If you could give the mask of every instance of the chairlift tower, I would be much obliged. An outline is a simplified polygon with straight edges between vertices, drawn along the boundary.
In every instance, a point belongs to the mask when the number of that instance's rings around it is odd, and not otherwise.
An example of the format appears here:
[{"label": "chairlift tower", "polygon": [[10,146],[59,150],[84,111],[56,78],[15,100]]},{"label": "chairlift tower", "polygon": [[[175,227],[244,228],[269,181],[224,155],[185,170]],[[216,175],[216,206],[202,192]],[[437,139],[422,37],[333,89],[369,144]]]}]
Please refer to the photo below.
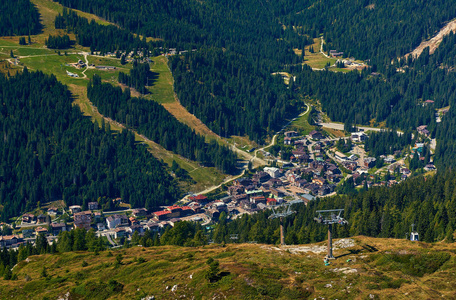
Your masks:
[{"label": "chairlift tower", "polygon": [[335,224],[345,225],[349,223],[346,220],[341,217],[341,215],[344,210],[345,209],[335,209],[331,210],[319,210],[315,212],[319,215],[313,219],[320,224],[328,225],[328,241],[327,254],[326,259],[334,259],[332,245],[332,225]]},{"label": "chairlift tower", "polygon": [[283,222],[283,218],[291,215],[297,212],[291,210],[291,206],[294,204],[303,203],[303,201],[301,200],[293,200],[282,204],[272,208],[273,214],[269,216],[269,220],[270,219],[280,218],[280,239],[281,245],[285,245],[284,237]]}]

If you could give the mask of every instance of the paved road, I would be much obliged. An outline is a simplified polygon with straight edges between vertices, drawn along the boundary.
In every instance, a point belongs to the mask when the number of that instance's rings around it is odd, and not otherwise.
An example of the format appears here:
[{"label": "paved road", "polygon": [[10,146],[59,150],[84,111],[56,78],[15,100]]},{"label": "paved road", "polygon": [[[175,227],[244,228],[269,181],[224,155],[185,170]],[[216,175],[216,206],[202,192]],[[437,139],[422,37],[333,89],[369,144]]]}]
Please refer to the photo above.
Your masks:
[{"label": "paved road", "polygon": [[106,236],[109,242],[113,247],[117,246],[117,244],[111,239],[111,235],[110,234],[106,234]]},{"label": "paved road", "polygon": [[[259,149],[255,150],[254,155],[252,155],[233,146],[231,148],[232,150],[241,155],[241,156],[254,163],[256,162],[259,166],[269,164],[265,160],[257,157],[257,152],[274,145],[276,141],[278,136],[285,128],[299,117],[304,115],[308,113],[310,109],[310,105],[306,104],[307,110],[299,115],[298,117],[294,118],[285,125],[272,137],[271,143]],[[244,176],[245,171],[248,167],[248,164],[246,164],[241,174],[234,177],[229,178],[218,185],[210,187],[198,193],[199,194],[206,194],[211,192],[219,188],[223,185],[231,182],[238,178]],[[189,195],[187,195],[180,200],[180,201],[184,202],[188,202]]]},{"label": "paved road", "polygon": [[[317,124],[325,128],[328,128],[343,131],[344,131],[344,124],[329,122],[321,122]],[[387,130],[387,128],[380,128],[364,126],[357,126],[355,127],[359,130],[366,131],[376,131],[378,132],[383,130]],[[397,129],[397,133],[400,135],[404,134],[403,133],[402,131],[398,130]]]},{"label": "paved road", "polygon": [[274,145],[279,134],[288,126],[299,117],[300,117],[308,113],[310,109],[311,106],[310,105],[305,103],[306,107],[307,107],[306,111],[302,113],[297,117],[296,117],[291,120],[286,124],[282,127],[282,129],[277,132],[273,137],[270,144],[263,147],[255,151],[255,158],[258,152],[258,151],[262,151],[266,148],[268,148]]}]

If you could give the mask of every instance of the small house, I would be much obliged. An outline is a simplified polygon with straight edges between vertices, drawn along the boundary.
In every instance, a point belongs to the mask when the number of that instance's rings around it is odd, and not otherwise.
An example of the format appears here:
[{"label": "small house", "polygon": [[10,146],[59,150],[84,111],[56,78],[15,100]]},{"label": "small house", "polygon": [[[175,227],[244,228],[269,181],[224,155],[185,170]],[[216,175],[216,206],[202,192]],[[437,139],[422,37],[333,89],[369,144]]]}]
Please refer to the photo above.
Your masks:
[{"label": "small house", "polygon": [[125,228],[121,227],[120,228],[116,228],[114,231],[115,234],[115,238],[118,239],[126,236],[127,234],[127,232]]},{"label": "small house", "polygon": [[82,209],[80,205],[72,205],[74,206],[70,206],[69,208],[72,214],[78,213],[82,211]]},{"label": "small house", "polygon": [[37,236],[38,235],[42,233],[46,234],[48,231],[46,228],[40,226],[40,227],[35,228],[35,232]]},{"label": "small house", "polygon": [[52,233],[55,236],[59,234],[60,232],[65,231],[66,231],[66,224],[62,223],[52,223],[50,224]]},{"label": "small house", "polygon": [[289,138],[298,136],[298,132],[294,131],[288,131],[284,133],[285,137]]},{"label": "small house", "polygon": [[137,208],[139,209],[134,209],[132,212],[133,216],[138,217],[145,217],[147,214],[147,209],[143,208]]},{"label": "small house", "polygon": [[91,210],[96,210],[100,209],[98,207],[98,202],[89,202],[88,205],[88,209]]},{"label": "small house", "polygon": [[57,208],[53,207],[52,207],[50,208],[49,208],[47,212],[49,214],[47,215],[54,216],[58,214],[58,212]]},{"label": "small house", "polygon": [[42,214],[40,214],[37,218],[37,223],[46,223],[46,216]]},{"label": "small house", "polygon": [[317,140],[323,139],[323,136],[321,132],[314,130],[310,132],[309,135],[312,139]]},{"label": "small house", "polygon": [[203,205],[207,203],[208,201],[207,197],[203,195],[196,195],[198,196],[193,196],[189,197],[190,201],[200,203],[198,204]]},{"label": "small house", "polygon": [[75,213],[74,216],[74,227],[77,228],[83,228],[87,230],[90,230],[91,227],[92,215],[91,211],[85,211],[83,212]]},{"label": "small house", "polygon": [[267,198],[266,201],[266,205],[269,206],[273,206],[277,205],[277,200],[273,198]]},{"label": "small house", "polygon": [[22,217],[22,222],[27,223],[33,222],[35,218],[36,217],[32,214],[24,214]]}]

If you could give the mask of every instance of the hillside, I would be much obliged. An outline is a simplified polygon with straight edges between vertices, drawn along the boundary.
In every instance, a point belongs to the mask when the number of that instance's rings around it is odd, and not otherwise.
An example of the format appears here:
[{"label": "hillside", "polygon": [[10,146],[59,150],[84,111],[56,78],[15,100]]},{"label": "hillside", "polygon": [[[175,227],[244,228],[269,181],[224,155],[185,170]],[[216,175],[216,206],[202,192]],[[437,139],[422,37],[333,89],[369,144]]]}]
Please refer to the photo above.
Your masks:
[{"label": "hillside", "polygon": [[[455,278],[454,268],[456,263],[454,244],[432,244],[393,239],[376,239],[361,236],[334,242],[336,259],[327,267],[323,262],[325,247],[323,243],[311,245],[277,247],[268,245],[248,244],[213,245],[194,248],[186,248],[167,246],[147,248],[137,247],[122,250],[101,252],[97,255],[85,252],[73,252],[62,255],[49,255],[33,256],[15,266],[13,273],[18,275],[17,281],[5,281],[0,278],[0,299],[155,299],[200,299],[391,299],[398,299],[398,295],[410,299],[435,299],[440,297],[451,298],[456,296],[452,284]],[[204,275],[209,266],[205,263],[210,256],[221,264],[218,278],[210,284]],[[45,266],[47,275],[42,273]]]},{"label": "hillside", "polygon": [[[43,28],[42,33],[30,36],[31,44],[19,45],[19,37],[0,37],[0,59],[5,59],[0,72],[14,74],[17,70],[27,66],[29,70],[40,70],[47,74],[54,74],[60,82],[67,84],[74,96],[74,103],[78,105],[84,114],[90,117],[101,125],[102,120],[110,125],[112,130],[120,131],[126,128],[125,124],[121,124],[101,114],[95,106],[87,99],[86,86],[89,79],[95,74],[100,75],[104,81],[117,85],[117,79],[119,72],[128,72],[131,68],[131,64],[121,65],[119,59],[89,54],[89,48],[76,44],[71,48],[58,55],[55,50],[44,48],[44,40],[50,35],[63,34],[64,30],[55,28],[54,22],[57,15],[63,13],[63,7],[57,3],[47,0],[32,0],[41,17]],[[131,129],[137,141],[148,145],[155,158],[162,160],[170,167],[175,161],[181,169],[185,170],[188,176],[180,180],[180,185],[186,189],[197,191],[222,182],[226,175],[214,167],[204,167],[197,162],[185,158],[165,149],[160,145]],[[169,69],[166,65],[166,58],[158,56],[151,59],[158,62],[152,64],[153,68],[163,69],[167,72],[160,72],[155,85],[151,86],[152,96],[157,102],[164,101],[168,96],[174,98],[171,76]],[[113,66],[115,70],[104,71],[92,67],[80,70],[70,66],[79,60],[84,61],[88,64]],[[204,126],[201,122],[182,108],[180,114],[185,120],[178,119],[190,127],[199,126]],[[76,11],[77,15],[97,24],[109,27],[109,23],[91,14]],[[16,67],[14,60],[10,56],[11,51],[18,59]],[[77,74],[79,78],[69,77],[67,71]],[[76,38],[74,33],[69,33],[71,40]],[[194,118],[187,122],[189,116]]]}]

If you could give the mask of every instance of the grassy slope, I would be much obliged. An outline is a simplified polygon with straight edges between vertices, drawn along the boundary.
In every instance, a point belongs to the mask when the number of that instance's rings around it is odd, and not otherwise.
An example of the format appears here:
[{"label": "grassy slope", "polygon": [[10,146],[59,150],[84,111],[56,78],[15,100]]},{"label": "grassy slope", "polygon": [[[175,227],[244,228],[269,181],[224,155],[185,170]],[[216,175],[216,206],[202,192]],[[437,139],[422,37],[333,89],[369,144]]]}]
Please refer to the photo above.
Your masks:
[{"label": "grassy slope", "polygon": [[[319,52],[320,50],[321,44],[321,40],[320,38],[316,38],[314,39],[314,43],[313,45],[309,45],[305,47],[305,52],[304,63],[308,65],[312,68],[321,69],[325,67],[328,62],[332,65],[336,62],[336,59],[332,58],[327,58]],[[309,50],[310,46],[312,46],[314,50],[314,53],[311,53],[307,50]],[[301,55],[300,51],[294,51]]]},{"label": "grassy slope", "polygon": [[[215,245],[193,248],[167,246],[144,249],[140,247],[115,251],[111,257],[106,251],[97,256],[84,252],[36,256],[30,257],[30,262],[21,262],[14,269],[14,273],[18,275],[18,281],[5,281],[0,278],[0,299],[40,299],[47,297],[54,299],[68,292],[76,299],[140,299],[146,296],[154,296],[158,299],[177,299],[181,298],[210,299],[366,299],[371,295],[376,299],[397,299],[400,294],[405,299],[434,299],[442,297],[451,298],[456,297],[453,286],[456,276],[454,270],[456,262],[454,254],[456,249],[454,244],[429,244],[402,240],[355,237],[355,246],[335,251],[335,256],[341,256],[325,267],[322,260],[324,253],[316,254],[308,252],[293,253],[291,246],[286,246],[280,251],[273,246],[244,244],[223,246]],[[410,254],[434,254],[448,252],[452,257],[433,273],[419,277],[411,275],[404,269],[406,265],[396,262],[397,257],[401,259]],[[207,268],[205,262],[210,256],[219,261],[224,276],[216,283],[209,284],[204,277],[204,272]],[[103,287],[111,278],[125,285],[120,293],[106,291]],[[115,268],[115,256],[120,253],[123,255],[123,264]],[[44,265],[50,278],[46,279],[39,277]],[[146,260],[142,263],[136,262],[139,257]],[[78,291],[86,297],[75,297]],[[82,268],[83,260],[89,264]],[[176,284],[178,290],[170,291]],[[26,274],[32,279],[26,281]],[[87,294],[93,289],[93,294]],[[414,259],[420,263],[421,259]]]},{"label": "grassy slope", "polygon": [[[117,66],[115,71],[103,71],[92,69],[86,71],[87,78],[83,78],[82,71],[64,64],[75,63],[79,59],[84,60],[83,55],[79,54],[72,54],[90,50],[76,44],[75,49],[67,49],[68,55],[64,55],[63,49],[60,56],[53,50],[47,49],[44,44],[44,40],[49,34],[64,33],[60,30],[55,30],[54,23],[55,16],[64,10],[62,6],[50,0],[32,0],[39,10],[44,28],[43,33],[32,37],[32,46],[22,46],[18,44],[19,37],[0,37],[0,58],[9,59],[11,49],[15,56],[19,56],[21,65],[26,66],[32,70],[40,70],[48,74],[54,74],[62,83],[67,84],[75,96],[75,103],[80,107],[84,114],[91,117],[100,124],[102,119],[110,123],[112,130],[123,130],[123,126],[101,115],[96,108],[90,102],[87,97],[86,90],[87,81],[95,74],[100,75],[103,80],[117,84],[118,72],[128,72],[132,64],[121,65],[120,60],[106,57],[88,56],[89,64]],[[136,139],[149,145],[152,153],[170,166],[174,159],[180,166],[188,172],[196,184],[186,188],[196,192],[214,184],[219,184],[226,176],[214,168],[201,168],[198,163],[188,160],[165,149],[159,145],[137,134]],[[164,103],[175,101],[172,89],[172,76],[163,57],[157,57],[156,71],[159,75],[156,85],[152,88],[155,98]],[[102,24],[109,24],[109,23],[93,15],[77,11],[79,15]],[[80,76],[80,78],[72,78],[66,75],[67,70]],[[15,73],[6,65],[1,67],[1,72],[6,72],[9,68],[11,73]],[[204,126],[197,118],[187,112],[191,116]],[[191,127],[191,121],[188,125],[184,120],[177,118]]]},{"label": "grassy slope", "polygon": [[195,132],[206,137],[206,140],[216,139],[220,138],[195,116],[187,111],[179,102],[173,88],[173,76],[167,64],[167,60],[165,56],[160,56],[153,59],[154,62],[151,68],[151,71],[158,73],[158,77],[155,83],[150,89],[151,93],[150,98],[160,103],[181,122],[187,125],[191,128],[195,130]]}]

